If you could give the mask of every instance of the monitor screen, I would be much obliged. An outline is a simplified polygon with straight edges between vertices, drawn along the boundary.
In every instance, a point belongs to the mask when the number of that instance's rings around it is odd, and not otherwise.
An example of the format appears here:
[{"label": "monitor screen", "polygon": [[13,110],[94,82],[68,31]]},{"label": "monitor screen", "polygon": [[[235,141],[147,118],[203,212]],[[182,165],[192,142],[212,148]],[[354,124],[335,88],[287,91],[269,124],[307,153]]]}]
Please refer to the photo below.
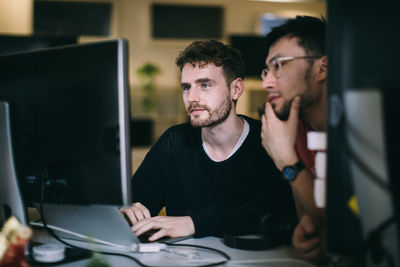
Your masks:
[{"label": "monitor screen", "polygon": [[62,46],[44,50],[0,56],[0,102],[8,103],[12,153],[17,178],[25,205],[39,202],[41,198],[41,184],[45,183],[44,202],[54,204],[72,204],[83,205],[92,204],[120,206],[130,204],[130,179],[129,110],[127,56],[127,42],[121,39],[100,42]]}]

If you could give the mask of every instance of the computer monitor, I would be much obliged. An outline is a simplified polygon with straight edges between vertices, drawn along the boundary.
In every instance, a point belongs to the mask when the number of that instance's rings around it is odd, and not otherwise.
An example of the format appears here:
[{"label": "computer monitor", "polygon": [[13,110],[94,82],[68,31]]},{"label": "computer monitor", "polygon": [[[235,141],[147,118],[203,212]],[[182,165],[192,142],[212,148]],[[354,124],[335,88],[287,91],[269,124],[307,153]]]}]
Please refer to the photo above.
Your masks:
[{"label": "computer monitor", "polygon": [[397,51],[400,40],[399,35],[392,35],[400,25],[395,13],[393,4],[385,0],[381,2],[363,1],[362,5],[354,1],[328,1],[328,54],[329,58],[328,75],[328,114],[327,121],[328,145],[326,227],[325,249],[328,254],[347,256],[351,257],[357,266],[400,266],[400,224],[399,220],[400,210],[400,203],[398,194],[399,182],[397,170],[400,132],[394,125],[398,119],[399,110],[397,101],[400,97],[398,75],[398,64],[400,57]]},{"label": "computer monitor", "polygon": [[[130,114],[129,109],[128,58],[127,41],[122,39],[107,41],[63,46],[38,51],[18,53],[0,56],[0,133],[0,154],[2,158],[0,170],[2,192],[12,190],[20,194],[24,207],[43,202],[48,204],[45,209],[49,224],[54,223],[51,218],[67,218],[67,225],[57,225],[68,228],[75,223],[73,218],[80,217],[78,209],[87,208],[88,217],[80,220],[92,222],[94,207],[103,206],[115,208],[130,204],[130,182],[131,174],[130,159],[129,128]],[[26,212],[14,206],[19,200],[5,200],[1,194],[3,219],[11,214],[17,214],[20,219],[27,221]],[[13,177],[17,182],[18,188],[13,187]],[[98,221],[91,226],[102,224]],[[4,188],[6,183],[11,189]],[[11,198],[16,194],[9,194]],[[76,214],[65,214],[69,212]]]},{"label": "computer monitor", "polygon": [[16,35],[0,35],[0,54],[7,54],[25,51],[39,50],[47,48],[65,45],[76,44],[78,39],[78,36],[61,36],[39,35],[18,36]]}]

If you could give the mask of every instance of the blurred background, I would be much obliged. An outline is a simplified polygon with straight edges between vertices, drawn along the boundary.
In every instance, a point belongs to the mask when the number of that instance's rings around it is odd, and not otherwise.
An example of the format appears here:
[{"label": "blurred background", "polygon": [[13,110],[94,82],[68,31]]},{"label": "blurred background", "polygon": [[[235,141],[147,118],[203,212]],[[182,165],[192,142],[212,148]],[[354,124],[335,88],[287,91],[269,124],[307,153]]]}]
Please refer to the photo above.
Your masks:
[{"label": "blurred background", "polygon": [[263,108],[266,94],[261,88],[259,74],[263,67],[266,53],[263,48],[264,37],[272,27],[280,24],[286,19],[297,15],[326,16],[326,0],[279,0],[263,1],[241,0],[87,0],[83,1],[71,0],[0,0],[0,54],[10,53],[76,43],[80,43],[119,38],[126,38],[129,43],[129,79],[131,94],[131,137],[133,168],[135,170],[149,148],[166,129],[172,125],[186,121],[186,115],[179,86],[179,71],[175,64],[175,59],[180,51],[195,40],[215,39],[231,45],[241,51],[246,64],[245,92],[238,102],[238,112],[259,119],[259,110]]}]

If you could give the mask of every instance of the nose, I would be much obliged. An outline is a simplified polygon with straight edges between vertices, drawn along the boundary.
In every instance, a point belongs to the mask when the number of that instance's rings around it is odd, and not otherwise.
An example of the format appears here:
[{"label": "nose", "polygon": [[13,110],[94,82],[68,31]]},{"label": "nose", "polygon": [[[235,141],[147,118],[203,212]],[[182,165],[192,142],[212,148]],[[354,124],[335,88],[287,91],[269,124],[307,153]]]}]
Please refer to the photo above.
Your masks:
[{"label": "nose", "polygon": [[262,81],[261,86],[264,90],[272,89],[274,86],[275,81],[276,83],[276,77],[275,79],[274,75],[270,72],[269,71]]},{"label": "nose", "polygon": [[199,102],[199,89],[198,91],[196,87],[195,87],[190,88],[187,92],[187,100],[190,102]]}]

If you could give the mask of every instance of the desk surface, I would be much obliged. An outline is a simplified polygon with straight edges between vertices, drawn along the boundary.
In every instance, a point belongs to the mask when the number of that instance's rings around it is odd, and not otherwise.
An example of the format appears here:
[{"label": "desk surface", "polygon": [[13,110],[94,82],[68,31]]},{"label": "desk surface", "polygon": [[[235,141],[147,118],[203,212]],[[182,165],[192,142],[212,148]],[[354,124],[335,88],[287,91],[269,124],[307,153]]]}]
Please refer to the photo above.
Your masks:
[{"label": "desk surface", "polygon": [[[225,245],[220,238],[212,237],[195,239],[193,238],[178,242],[178,244],[191,244],[213,248],[224,252],[230,256],[232,259],[222,266],[267,266],[276,267],[280,266],[291,267],[309,267],[313,265],[300,259],[293,248],[284,246],[273,249],[258,251],[243,250],[231,248]],[[166,252],[152,253],[130,253],[130,255],[140,260],[147,265],[170,266],[199,266],[206,262],[200,263],[204,260],[214,259],[215,261],[219,261],[223,258],[209,251],[192,249],[185,247],[171,247],[171,249],[177,249],[177,253]],[[139,264],[128,258],[120,256],[115,256],[105,255],[104,260],[111,266],[140,266]],[[63,264],[58,264],[57,266],[67,267],[84,266],[90,261],[87,259]],[[188,264],[187,251],[198,258]],[[174,263],[168,265],[168,261]],[[41,265],[30,265],[33,267]],[[45,241],[42,237],[41,242]],[[183,253],[186,256],[182,257]],[[70,242],[76,244],[80,243]]]}]

